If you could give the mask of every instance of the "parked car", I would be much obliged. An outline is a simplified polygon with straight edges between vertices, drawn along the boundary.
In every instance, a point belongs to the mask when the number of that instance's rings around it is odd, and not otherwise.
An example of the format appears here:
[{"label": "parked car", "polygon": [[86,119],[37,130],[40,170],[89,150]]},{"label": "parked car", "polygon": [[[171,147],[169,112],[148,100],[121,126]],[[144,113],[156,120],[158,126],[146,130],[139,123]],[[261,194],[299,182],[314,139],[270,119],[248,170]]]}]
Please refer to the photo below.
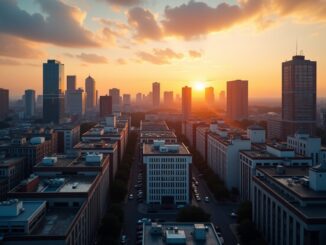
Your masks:
[{"label": "parked car", "polygon": [[129,200],[135,199],[134,198],[133,194],[130,194],[128,198],[129,198]]},{"label": "parked car", "polygon": [[237,216],[236,212],[232,211],[230,214],[230,216],[236,218],[234,217],[238,217]]},{"label": "parked car", "polygon": [[208,203],[209,201],[209,197],[207,196],[205,196],[204,201]]}]

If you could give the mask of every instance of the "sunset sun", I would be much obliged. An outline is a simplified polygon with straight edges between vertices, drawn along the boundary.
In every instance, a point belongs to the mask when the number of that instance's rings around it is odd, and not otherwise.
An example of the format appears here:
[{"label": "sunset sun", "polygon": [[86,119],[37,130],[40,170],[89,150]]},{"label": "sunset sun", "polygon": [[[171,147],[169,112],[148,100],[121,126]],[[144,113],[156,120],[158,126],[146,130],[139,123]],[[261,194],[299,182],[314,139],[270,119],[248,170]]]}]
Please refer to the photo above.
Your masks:
[{"label": "sunset sun", "polygon": [[200,82],[196,82],[195,84],[195,88],[197,91],[201,91],[204,90],[205,86],[204,83],[199,81]]}]

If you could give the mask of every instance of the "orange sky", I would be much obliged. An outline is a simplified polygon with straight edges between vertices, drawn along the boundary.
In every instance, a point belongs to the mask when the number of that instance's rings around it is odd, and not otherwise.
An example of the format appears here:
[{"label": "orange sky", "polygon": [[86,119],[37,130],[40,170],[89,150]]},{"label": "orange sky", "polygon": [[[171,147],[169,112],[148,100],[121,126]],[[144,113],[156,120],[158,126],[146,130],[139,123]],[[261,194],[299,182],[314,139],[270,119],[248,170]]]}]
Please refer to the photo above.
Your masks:
[{"label": "orange sky", "polygon": [[122,93],[129,93],[133,95],[138,92],[148,93],[151,89],[151,83],[157,81],[161,83],[161,91],[172,90],[180,94],[182,86],[194,84],[199,81],[214,87],[217,92],[225,88],[226,81],[237,79],[249,79],[249,97],[280,97],[281,79],[281,62],[288,60],[295,54],[296,40],[298,40],[298,51],[302,50],[306,58],[317,61],[317,71],[318,97],[326,96],[326,69],[326,31],[325,23],[326,17],[326,2],[319,0],[303,0],[291,1],[271,0],[207,1],[203,2],[193,1],[153,1],[125,0],[121,1],[111,0],[100,0],[90,4],[88,0],[16,1],[5,0],[0,2],[0,23],[5,23],[0,25],[0,72],[1,76],[0,87],[9,88],[12,97],[20,97],[25,89],[34,88],[39,94],[42,89],[42,63],[48,59],[57,59],[65,64],[65,75],[77,74],[78,86],[83,87],[85,78],[90,74],[95,78],[100,94],[105,94],[111,86],[120,88]]}]

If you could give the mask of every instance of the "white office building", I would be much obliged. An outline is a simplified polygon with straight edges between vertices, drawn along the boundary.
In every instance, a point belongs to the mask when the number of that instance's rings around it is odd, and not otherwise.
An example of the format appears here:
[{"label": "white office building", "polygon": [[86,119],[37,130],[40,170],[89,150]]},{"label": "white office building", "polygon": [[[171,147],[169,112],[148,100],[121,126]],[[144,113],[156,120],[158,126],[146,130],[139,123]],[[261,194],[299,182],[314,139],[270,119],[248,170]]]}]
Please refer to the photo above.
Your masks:
[{"label": "white office building", "polygon": [[146,202],[149,204],[170,205],[183,204],[188,204],[190,201],[190,186],[191,170],[192,156],[184,144],[165,144],[165,141],[161,140],[157,140],[152,144],[143,144],[143,162],[146,167]]}]

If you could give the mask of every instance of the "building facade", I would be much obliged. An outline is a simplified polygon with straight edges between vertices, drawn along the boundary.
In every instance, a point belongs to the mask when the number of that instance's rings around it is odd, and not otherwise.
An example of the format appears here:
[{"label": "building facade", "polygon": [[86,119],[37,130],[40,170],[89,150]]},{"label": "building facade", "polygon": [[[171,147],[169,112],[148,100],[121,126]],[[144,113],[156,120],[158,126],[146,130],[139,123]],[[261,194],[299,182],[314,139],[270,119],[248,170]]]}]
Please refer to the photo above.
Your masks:
[{"label": "building facade", "polygon": [[227,118],[231,120],[242,120],[247,118],[248,116],[248,81],[244,80],[236,80],[232,81],[228,81],[227,84]]}]

